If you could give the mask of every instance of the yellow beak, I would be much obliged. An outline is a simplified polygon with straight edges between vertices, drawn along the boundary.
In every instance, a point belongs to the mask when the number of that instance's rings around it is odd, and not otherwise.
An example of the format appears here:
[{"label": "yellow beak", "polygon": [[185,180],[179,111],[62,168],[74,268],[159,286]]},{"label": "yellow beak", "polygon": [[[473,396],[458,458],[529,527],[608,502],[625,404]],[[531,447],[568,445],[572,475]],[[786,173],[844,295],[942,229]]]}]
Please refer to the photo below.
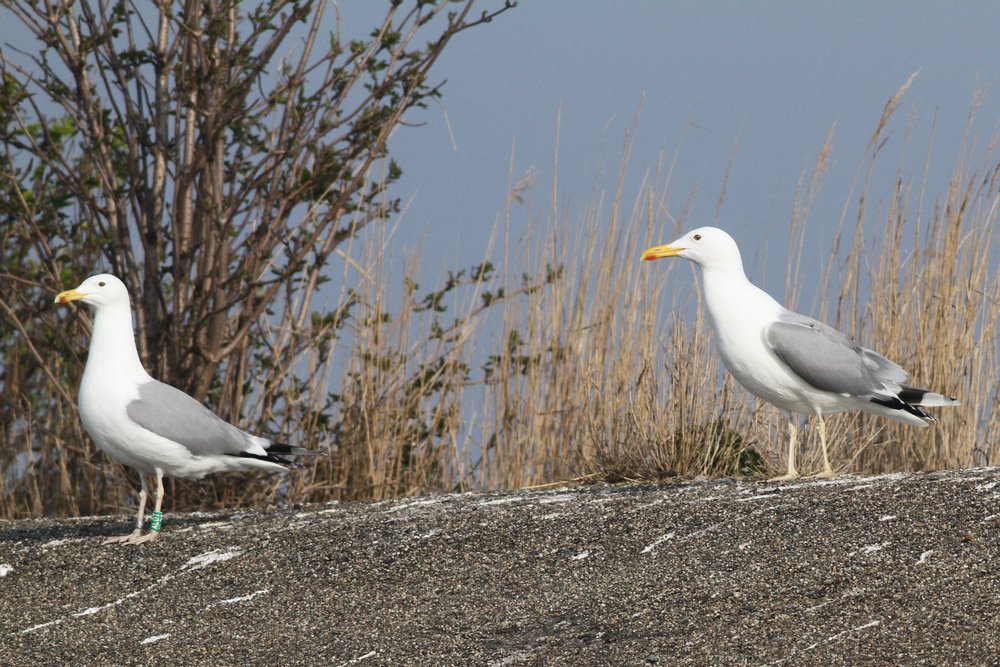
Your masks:
[{"label": "yellow beak", "polygon": [[646,261],[650,261],[662,258],[677,256],[680,253],[685,249],[666,244],[652,247],[644,251],[642,259]]},{"label": "yellow beak", "polygon": [[85,298],[87,295],[83,293],[79,292],[75,289],[60,292],[55,298],[54,303],[63,304],[73,301]]}]

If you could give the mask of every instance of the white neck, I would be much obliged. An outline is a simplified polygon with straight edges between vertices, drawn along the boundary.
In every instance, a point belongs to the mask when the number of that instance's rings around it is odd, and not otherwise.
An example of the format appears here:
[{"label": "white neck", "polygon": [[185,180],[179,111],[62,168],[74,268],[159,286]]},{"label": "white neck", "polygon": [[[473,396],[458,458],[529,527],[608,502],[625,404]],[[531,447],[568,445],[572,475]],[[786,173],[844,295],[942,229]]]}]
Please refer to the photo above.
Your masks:
[{"label": "white neck", "polygon": [[142,365],[136,347],[130,307],[128,303],[103,306],[96,310],[91,341],[84,375],[85,381],[89,371],[100,367],[102,374],[109,374],[138,383],[148,381],[149,377]]},{"label": "white neck", "polygon": [[741,263],[701,270],[701,275],[706,308],[717,334],[721,337],[725,332],[734,334],[748,326],[752,326],[757,322],[770,321],[783,307],[765,292],[751,283],[746,276]]}]

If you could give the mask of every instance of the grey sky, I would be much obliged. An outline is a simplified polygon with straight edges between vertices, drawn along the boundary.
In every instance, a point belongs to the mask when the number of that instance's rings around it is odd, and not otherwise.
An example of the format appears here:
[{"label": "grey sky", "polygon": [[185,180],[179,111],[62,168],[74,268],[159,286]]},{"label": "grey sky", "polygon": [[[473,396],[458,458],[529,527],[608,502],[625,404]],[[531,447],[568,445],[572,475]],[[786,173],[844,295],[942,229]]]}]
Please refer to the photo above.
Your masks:
[{"label": "grey sky", "polygon": [[[433,80],[447,79],[442,102],[408,118],[425,126],[400,129],[389,145],[405,173],[394,193],[411,203],[390,250],[396,263],[403,258],[402,246],[424,241],[421,283],[436,282],[444,270],[468,266],[483,259],[489,233],[504,207],[512,146],[516,141],[513,180],[534,169],[536,185],[528,197],[531,214],[543,220],[549,207],[557,117],[562,117],[559,138],[559,193],[567,220],[576,220],[595,190],[612,191],[618,173],[623,135],[641,108],[623,201],[629,207],[644,175],[676,154],[678,159],[671,187],[671,214],[680,216],[687,201],[692,204],[685,228],[716,223],[730,231],[742,246],[749,276],[761,278],[756,267],[767,243],[769,260],[764,287],[780,297],[784,285],[785,239],[795,188],[803,172],[811,168],[830,128],[836,124],[831,165],[809,217],[804,262],[826,259],[826,244],[852,195],[851,186],[885,102],[913,72],[920,70],[891,126],[892,135],[875,173],[874,218],[899,168],[915,179],[921,174],[933,131],[927,204],[944,194],[958,155],[973,95],[985,94],[972,137],[978,168],[1000,118],[1000,2],[820,2],[521,0],[519,6],[486,25],[456,36],[432,72]],[[346,37],[368,34],[384,14],[387,1],[343,0],[337,3]],[[0,42],[18,41],[12,20],[0,22]],[[732,160],[725,200],[717,219],[716,204]],[[514,212],[512,236],[527,216],[527,209]],[[662,243],[675,237],[670,221],[663,219]],[[478,9],[496,9],[502,0],[481,0]],[[326,17],[332,31],[335,13],[332,6]]]},{"label": "grey sky", "polygon": [[[661,153],[680,153],[672,189],[677,208],[695,191],[687,227],[718,223],[737,237],[749,265],[767,241],[774,268],[765,285],[780,297],[784,284],[785,236],[795,188],[803,170],[812,166],[829,129],[836,123],[831,166],[809,218],[808,244],[818,244],[814,260],[826,259],[825,246],[849,196],[851,183],[886,101],[915,71],[920,70],[892,125],[893,136],[879,165],[887,186],[874,194],[888,198],[890,182],[900,164],[915,179],[922,171],[933,126],[935,134],[930,169],[931,201],[944,192],[957,157],[973,95],[987,94],[976,121],[977,167],[1000,117],[1000,38],[1000,2],[582,2],[525,0],[488,26],[458,36],[437,66],[436,77],[447,79],[442,103],[419,116],[428,125],[399,131],[390,147],[405,171],[397,195],[414,198],[399,235],[406,240],[426,238],[425,267],[429,275],[478,260],[494,220],[503,207],[512,142],[516,140],[515,180],[533,165],[538,173],[532,202],[537,215],[547,210],[558,114],[561,108],[559,183],[562,195],[581,208],[595,186],[611,190],[617,174],[623,133],[642,104],[627,186],[633,195],[644,172],[655,169]],[[347,26],[358,20],[370,31],[381,3],[339,2]],[[735,157],[720,220],[716,221],[716,202],[734,149]],[[458,148],[453,147],[444,118],[446,111]],[[674,237],[666,220],[662,242]],[[483,10],[500,2],[482,2]]]}]

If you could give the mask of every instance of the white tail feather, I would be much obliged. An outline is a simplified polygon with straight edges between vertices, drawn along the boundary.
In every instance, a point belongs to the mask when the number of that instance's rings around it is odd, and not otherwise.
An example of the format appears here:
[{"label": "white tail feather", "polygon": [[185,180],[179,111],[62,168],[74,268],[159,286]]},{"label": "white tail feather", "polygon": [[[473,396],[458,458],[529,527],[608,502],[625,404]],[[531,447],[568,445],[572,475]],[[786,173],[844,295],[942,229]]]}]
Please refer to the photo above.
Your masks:
[{"label": "white tail feather", "polygon": [[959,401],[950,397],[934,392],[925,392],[918,404],[914,404],[923,407],[941,407],[956,406],[961,405]]}]

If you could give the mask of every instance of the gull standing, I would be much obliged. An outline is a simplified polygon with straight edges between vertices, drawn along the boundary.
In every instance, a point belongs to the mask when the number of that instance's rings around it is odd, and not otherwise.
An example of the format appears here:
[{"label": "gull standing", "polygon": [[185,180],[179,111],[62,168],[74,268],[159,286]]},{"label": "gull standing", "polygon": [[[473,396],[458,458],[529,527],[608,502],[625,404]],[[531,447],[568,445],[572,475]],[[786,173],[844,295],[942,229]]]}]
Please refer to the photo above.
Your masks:
[{"label": "gull standing", "polygon": [[900,366],[871,350],[861,347],[843,333],[816,320],[788,310],[746,278],[737,244],[725,231],[710,226],[691,231],[670,244],[652,247],[643,252],[643,260],[679,256],[699,266],[705,302],[724,366],[742,386],[756,396],[777,407],[789,421],[788,472],[776,480],[797,478],[795,463],[797,427],[793,413],[817,416],[824,468],[817,476],[830,478],[835,474],[828,460],[823,415],[846,411],[863,411],[925,428],[935,418],[920,408],[959,405],[957,400],[934,392],[905,385],[908,375]]},{"label": "gull standing", "polygon": [[[136,544],[156,539],[159,535],[162,521],[163,476],[199,479],[210,473],[244,470],[284,471],[295,464],[279,455],[311,454],[309,450],[285,445],[249,434],[221,419],[186,393],[152,378],[142,366],[135,344],[129,295],[123,282],[109,273],[89,277],[79,287],[57,294],[55,303],[64,303],[79,300],[93,307],[95,314],[89,352],[80,388],[78,401],[83,426],[98,446],[114,459],[139,471],[141,486],[135,531],[128,535],[109,539],[104,542]],[[143,516],[148,493],[146,475],[156,476],[155,507],[149,532],[143,533]]]}]

